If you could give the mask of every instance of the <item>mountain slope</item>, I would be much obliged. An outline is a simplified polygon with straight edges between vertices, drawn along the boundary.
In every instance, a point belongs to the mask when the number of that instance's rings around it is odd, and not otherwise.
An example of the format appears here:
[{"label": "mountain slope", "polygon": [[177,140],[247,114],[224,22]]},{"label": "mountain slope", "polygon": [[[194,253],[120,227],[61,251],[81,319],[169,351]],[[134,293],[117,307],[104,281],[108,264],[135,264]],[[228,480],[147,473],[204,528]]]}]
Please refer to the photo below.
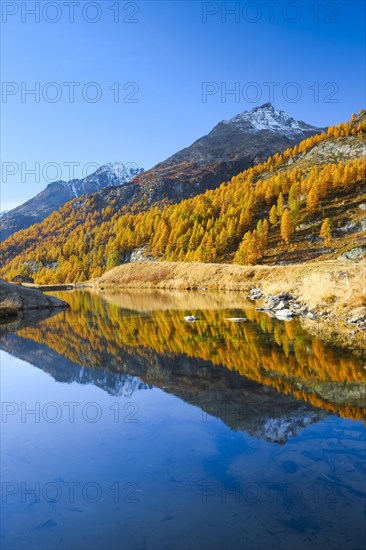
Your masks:
[{"label": "mountain slope", "polygon": [[[0,217],[0,233],[3,240],[18,231],[41,221],[68,201],[86,194],[96,193],[93,203],[100,213],[103,208],[111,207],[115,212],[126,207],[135,211],[146,210],[156,204],[161,205],[168,202],[177,202],[214,188],[240,171],[266,159],[272,154],[282,151],[307,137],[318,133],[320,129],[295,120],[284,112],[275,109],[271,104],[267,103],[248,112],[246,111],[228,121],[222,121],[207,135],[144,173],[132,169],[128,172],[115,173],[114,165],[103,166],[98,171],[84,179],[67,182],[60,181],[49,184],[45,190],[31,200]],[[82,213],[77,223],[85,223]]]},{"label": "mountain slope", "polygon": [[46,188],[34,197],[23,204],[3,214],[0,218],[0,232],[1,240],[4,240],[12,234],[33,224],[40,222],[53,212],[69,201],[80,196],[93,193],[103,188],[124,184],[137,176],[142,170],[133,166],[126,167],[121,163],[110,164],[102,166],[92,174],[82,179],[74,179],[67,182],[62,180],[50,183]]},{"label": "mountain slope", "polygon": [[250,111],[245,111],[228,120],[224,120],[217,124],[209,134],[199,139],[189,147],[182,150],[156,166],[157,170],[173,165],[189,162],[194,162],[200,165],[214,163],[220,160],[230,163],[233,159],[242,164],[249,166],[265,159],[272,154],[321,131],[321,129],[296,120],[283,111],[275,109],[271,103],[265,103],[264,105],[254,108]]},{"label": "mountain slope", "polygon": [[274,108],[270,102],[249,111],[245,111],[229,120],[220,122],[207,135],[202,137],[186,148],[178,152],[134,180],[133,194],[129,195],[132,190],[124,189],[126,194],[119,197],[119,190],[112,190],[107,200],[112,201],[116,199],[120,207],[124,204],[130,206],[135,205],[135,211],[147,208],[162,202],[177,202],[204,192],[208,189],[213,189],[239,172],[263,161],[273,154],[281,152],[307,138],[319,133],[323,130],[294,119],[284,112]]},{"label": "mountain slope", "polygon": [[[137,249],[144,250],[157,259],[185,261],[256,263],[291,263],[325,257],[336,257],[357,243],[362,247],[365,239],[364,214],[361,206],[365,204],[365,164],[362,160],[365,150],[363,135],[366,128],[366,117],[364,113],[350,122],[329,128],[328,133],[311,137],[280,155],[276,154],[265,162],[238,174],[218,188],[164,209],[153,208],[134,216],[123,211],[117,213],[115,205],[104,208],[100,192],[86,199],[75,199],[41,223],[9,238],[3,245],[3,259],[7,263],[1,274],[11,277],[18,273],[35,274],[38,282],[80,281],[101,275],[105,270],[120,264]],[[335,223],[330,236],[332,242],[326,244],[319,234],[325,217]],[[281,219],[285,212],[292,230],[284,236]],[[131,187],[127,185],[113,189],[113,192]]]}]

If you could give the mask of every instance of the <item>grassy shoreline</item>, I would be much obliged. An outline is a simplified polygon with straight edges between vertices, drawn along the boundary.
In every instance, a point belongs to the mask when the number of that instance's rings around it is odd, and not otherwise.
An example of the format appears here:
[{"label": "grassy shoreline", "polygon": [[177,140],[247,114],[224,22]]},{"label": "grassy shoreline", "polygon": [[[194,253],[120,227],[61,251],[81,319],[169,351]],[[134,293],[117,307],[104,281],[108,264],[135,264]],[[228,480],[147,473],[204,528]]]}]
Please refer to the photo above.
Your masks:
[{"label": "grassy shoreline", "polygon": [[[266,266],[243,266],[228,264],[209,264],[190,262],[145,262],[125,264],[106,272],[102,277],[89,281],[86,285],[98,289],[145,289],[237,292],[248,294],[251,289],[260,288],[266,296],[285,291],[290,293],[316,315],[316,322],[305,319],[300,320],[307,324],[307,330],[332,343],[336,343],[362,353],[366,343],[366,331],[348,322],[355,315],[366,313],[366,262],[362,260],[357,262],[336,260],[292,265]],[[263,304],[257,300],[258,307]]]}]

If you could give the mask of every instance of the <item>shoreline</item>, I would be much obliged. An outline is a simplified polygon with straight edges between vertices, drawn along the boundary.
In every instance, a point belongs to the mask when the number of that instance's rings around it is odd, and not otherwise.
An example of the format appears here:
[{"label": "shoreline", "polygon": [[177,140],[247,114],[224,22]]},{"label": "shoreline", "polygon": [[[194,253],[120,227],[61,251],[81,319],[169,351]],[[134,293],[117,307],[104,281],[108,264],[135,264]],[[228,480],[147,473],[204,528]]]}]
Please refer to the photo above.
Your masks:
[{"label": "shoreline", "polygon": [[[172,291],[176,290],[227,293],[244,293],[259,309],[266,308],[267,302],[282,293],[287,293],[289,297],[286,304],[304,324],[309,332],[330,343],[351,349],[362,357],[366,348],[366,262],[362,260],[357,262],[335,260],[302,264],[267,266],[244,266],[229,264],[208,264],[188,262],[138,262],[121,265],[107,272],[98,278],[76,286],[78,288],[92,288],[98,291],[108,290],[143,289]],[[298,313],[303,307],[305,314]],[[267,308],[267,313],[271,313],[271,308]],[[287,305],[293,303],[295,307]]]}]

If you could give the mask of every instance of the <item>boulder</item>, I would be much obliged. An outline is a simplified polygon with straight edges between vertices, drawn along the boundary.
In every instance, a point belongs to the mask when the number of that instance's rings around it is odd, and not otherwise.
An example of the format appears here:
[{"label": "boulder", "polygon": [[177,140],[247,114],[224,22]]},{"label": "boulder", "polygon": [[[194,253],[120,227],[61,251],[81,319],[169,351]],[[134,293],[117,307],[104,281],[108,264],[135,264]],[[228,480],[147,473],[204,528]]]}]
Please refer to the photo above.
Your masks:
[{"label": "boulder", "polygon": [[276,311],[275,315],[278,319],[283,320],[289,320],[293,319],[296,315],[296,313],[295,313],[289,309],[281,309],[283,310]]},{"label": "boulder", "polygon": [[25,310],[37,310],[59,308],[66,308],[70,305],[60,299],[43,294],[40,290],[28,288],[23,286],[3,281],[0,281],[0,317],[4,318],[12,312],[14,313]]},{"label": "boulder", "polygon": [[250,290],[250,295],[251,299],[255,300],[258,299],[262,298],[264,295],[261,289],[259,288],[255,288]]},{"label": "boulder", "polygon": [[276,303],[276,305],[272,308],[277,311],[277,310],[281,310],[288,309],[288,305],[287,301],[285,301],[281,300],[280,302]]},{"label": "boulder", "polygon": [[32,277],[21,275],[16,275],[12,280],[11,282],[16,283],[23,283],[34,284],[34,280]]},{"label": "boulder", "polygon": [[362,247],[356,247],[345,252],[339,256],[339,259],[341,259],[356,260],[361,258],[365,255],[366,251],[366,248],[361,246]]}]

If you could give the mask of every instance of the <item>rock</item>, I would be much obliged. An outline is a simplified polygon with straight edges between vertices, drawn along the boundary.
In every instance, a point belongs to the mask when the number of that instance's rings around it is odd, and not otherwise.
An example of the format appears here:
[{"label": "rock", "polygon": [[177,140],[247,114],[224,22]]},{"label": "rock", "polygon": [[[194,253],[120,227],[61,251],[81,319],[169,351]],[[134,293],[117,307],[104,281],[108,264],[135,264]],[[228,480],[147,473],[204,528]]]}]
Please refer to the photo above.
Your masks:
[{"label": "rock", "polygon": [[360,314],[348,320],[348,321],[349,324],[353,324],[365,321],[366,319],[366,314]]},{"label": "rock", "polygon": [[284,291],[285,292],[282,292],[272,296],[273,298],[281,300],[289,300],[293,299],[292,295],[288,292]]},{"label": "rock", "polygon": [[280,302],[277,300],[272,299],[274,298],[270,298],[266,300],[266,305],[265,309],[269,310],[273,310],[278,306]]},{"label": "rock", "polygon": [[366,210],[366,203],[363,203],[359,205],[358,208],[362,210]]},{"label": "rock", "polygon": [[283,301],[279,301],[273,308],[275,310],[283,310],[288,308],[288,306],[287,302]]},{"label": "rock", "polygon": [[255,300],[258,299],[262,298],[264,295],[261,289],[259,288],[255,288],[250,290],[250,295],[251,299]]},{"label": "rock", "polygon": [[199,319],[193,315],[189,315],[184,317],[185,321],[190,322],[194,322]]},{"label": "rock", "polygon": [[314,313],[310,312],[309,311],[306,315],[307,318],[313,320],[317,319],[316,318],[316,315]]},{"label": "rock", "polygon": [[357,226],[357,222],[347,222],[344,226],[338,229],[338,231],[348,234],[354,232]]},{"label": "rock", "polygon": [[123,257],[122,262],[123,263],[134,263],[150,261],[154,261],[154,258],[147,253],[147,247],[145,246],[141,246],[143,247],[136,248],[129,252],[126,252]]},{"label": "rock", "polygon": [[366,217],[364,218],[362,218],[359,223],[360,223],[360,227],[362,231],[365,231],[366,229]]},{"label": "rock", "polygon": [[289,309],[284,309],[277,311],[275,314],[276,317],[281,320],[289,320],[294,319],[292,318],[296,316],[296,313],[295,313]]},{"label": "rock", "polygon": [[365,255],[366,251],[366,247],[356,247],[354,248],[349,250],[345,252],[338,257],[340,259],[344,259],[355,260],[361,258]]},{"label": "rock", "polygon": [[277,317],[276,316],[274,311],[266,309],[263,309],[263,313],[265,313],[268,317],[273,318]]},{"label": "rock", "polygon": [[43,294],[40,290],[28,288],[4,281],[0,281],[0,318],[1,316],[1,310],[6,311],[12,311],[16,312],[24,310],[36,310],[58,308],[66,308],[70,305],[60,299]]},{"label": "rock", "polygon": [[12,280],[11,282],[16,283],[23,283],[34,284],[34,279],[31,277],[26,276],[22,275],[16,275]]}]

